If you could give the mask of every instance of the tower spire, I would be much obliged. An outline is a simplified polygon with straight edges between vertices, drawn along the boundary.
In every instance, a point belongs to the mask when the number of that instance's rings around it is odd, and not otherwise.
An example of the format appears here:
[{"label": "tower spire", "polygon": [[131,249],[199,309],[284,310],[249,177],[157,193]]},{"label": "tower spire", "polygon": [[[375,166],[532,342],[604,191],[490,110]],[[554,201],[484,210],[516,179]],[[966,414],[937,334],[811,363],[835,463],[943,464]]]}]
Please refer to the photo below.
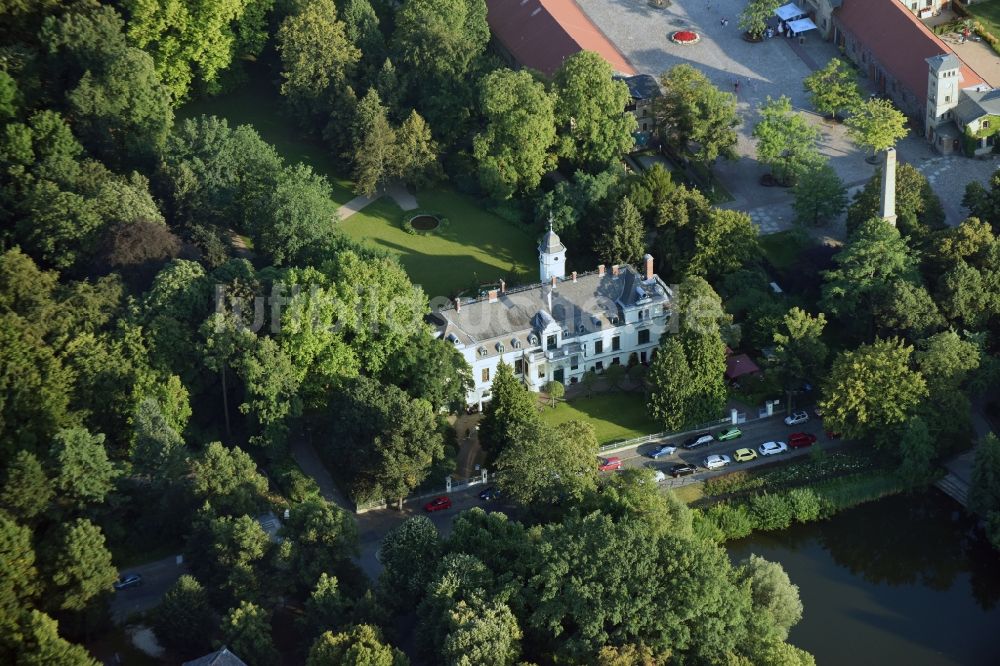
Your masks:
[{"label": "tower spire", "polygon": [[894,148],[888,148],[885,153],[882,176],[882,184],[880,206],[880,217],[888,222],[895,227],[897,218],[895,205],[896,193],[896,152]]}]

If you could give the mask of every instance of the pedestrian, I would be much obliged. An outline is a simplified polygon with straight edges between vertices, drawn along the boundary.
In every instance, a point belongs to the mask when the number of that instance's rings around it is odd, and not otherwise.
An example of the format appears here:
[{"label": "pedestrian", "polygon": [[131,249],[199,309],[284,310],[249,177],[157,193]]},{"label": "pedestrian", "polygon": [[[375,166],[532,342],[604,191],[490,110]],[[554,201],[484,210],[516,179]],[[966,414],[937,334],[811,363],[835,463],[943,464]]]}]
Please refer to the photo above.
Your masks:
[{"label": "pedestrian", "polygon": [[738,96],[739,95],[740,85],[740,81],[737,79],[734,83],[735,94]]}]

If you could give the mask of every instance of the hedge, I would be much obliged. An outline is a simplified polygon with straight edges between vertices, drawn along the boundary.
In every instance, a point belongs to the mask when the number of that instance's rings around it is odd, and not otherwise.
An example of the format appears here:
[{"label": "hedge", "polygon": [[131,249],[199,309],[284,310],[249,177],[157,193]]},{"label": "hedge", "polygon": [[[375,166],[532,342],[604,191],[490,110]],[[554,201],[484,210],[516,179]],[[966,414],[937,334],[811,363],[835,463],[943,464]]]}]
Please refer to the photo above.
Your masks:
[{"label": "hedge", "polygon": [[773,531],[786,529],[794,523],[805,523],[828,518],[841,510],[907,490],[910,486],[892,474],[863,474],[824,480],[809,487],[795,488],[784,492],[772,493],[764,492],[739,501],[720,502],[703,510],[695,510],[696,531],[719,542],[746,537],[756,530]]}]

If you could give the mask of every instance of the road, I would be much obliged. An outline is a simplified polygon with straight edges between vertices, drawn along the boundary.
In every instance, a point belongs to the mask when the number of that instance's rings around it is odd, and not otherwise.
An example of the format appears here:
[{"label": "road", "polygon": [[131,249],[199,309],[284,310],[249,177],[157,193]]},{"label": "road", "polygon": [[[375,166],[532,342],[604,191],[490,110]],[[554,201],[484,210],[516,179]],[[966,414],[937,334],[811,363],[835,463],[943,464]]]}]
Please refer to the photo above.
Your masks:
[{"label": "road", "polygon": [[[666,439],[612,454],[622,459],[625,467],[659,469],[667,472],[672,465],[684,462],[700,467],[706,455],[721,453],[732,457],[734,451],[743,447],[756,449],[764,441],[786,441],[791,432],[807,432],[818,436],[817,446],[825,448],[838,444],[826,438],[820,420],[813,418],[807,423],[789,427],[784,424],[780,414],[771,418],[754,421],[740,426],[744,434],[740,439],[727,442],[713,442],[694,451],[679,449],[677,453],[654,461],[646,455],[660,443],[679,445],[687,436]],[[450,493],[453,504],[451,509],[428,514],[422,510],[426,500],[407,503],[401,512],[394,509],[374,510],[357,516],[360,554],[357,562],[371,579],[375,580],[382,569],[376,558],[379,544],[386,533],[414,515],[427,515],[445,538],[450,534],[453,518],[462,511],[478,506],[488,511],[501,511],[510,515],[517,510],[515,506],[504,502],[483,502],[477,496],[484,486],[473,486],[467,490]],[[176,565],[174,557],[129,569],[128,573],[141,573],[144,578],[144,586],[116,593],[112,606],[113,616],[119,621],[132,613],[154,607],[163,594],[187,568]],[[734,463],[725,469],[712,471],[702,470],[693,475],[679,479],[668,479],[661,484],[665,488],[682,486],[733,471],[771,464],[808,454],[810,447],[780,455],[757,459],[748,463]],[[313,465],[307,465],[306,474],[314,475]]]},{"label": "road", "polygon": [[[700,468],[698,473],[679,479],[669,479],[662,484],[667,487],[679,487],[731,472],[737,469],[746,469],[775,463],[790,458],[808,454],[810,448],[791,450],[785,454],[758,458],[746,463],[733,463],[725,468],[712,471],[705,470],[702,466],[704,459],[710,454],[724,454],[732,458],[735,451],[741,448],[750,448],[756,451],[760,444],[770,441],[787,442],[789,434],[796,432],[805,432],[817,436],[817,446],[825,448],[836,443],[827,438],[823,430],[821,420],[812,417],[808,422],[795,426],[785,426],[782,415],[739,425],[743,435],[740,439],[724,442],[714,442],[691,451],[680,448],[681,444],[690,434],[642,445],[637,448],[611,455],[621,458],[625,467],[630,468],[641,467],[663,471],[669,475],[669,468],[681,461]],[[664,443],[679,447],[677,453],[654,460],[647,456],[653,449]],[[724,426],[712,431],[713,434],[728,427]]]},{"label": "road", "polygon": [[138,573],[144,578],[141,586],[115,592],[111,605],[112,617],[116,623],[122,623],[129,615],[150,609],[157,605],[165,593],[181,575],[188,573],[186,565],[177,565],[177,556],[171,556],[163,559],[129,568],[121,573]]}]

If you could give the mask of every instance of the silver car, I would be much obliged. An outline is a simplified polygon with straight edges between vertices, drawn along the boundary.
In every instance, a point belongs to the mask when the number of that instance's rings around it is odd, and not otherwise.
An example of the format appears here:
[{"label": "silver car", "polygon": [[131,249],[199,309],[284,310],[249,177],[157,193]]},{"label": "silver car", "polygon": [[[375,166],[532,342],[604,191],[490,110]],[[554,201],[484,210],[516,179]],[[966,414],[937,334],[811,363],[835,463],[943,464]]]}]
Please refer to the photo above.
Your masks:
[{"label": "silver car", "polygon": [[729,456],[720,454],[715,454],[707,457],[703,462],[703,466],[709,470],[722,468],[730,464],[731,460]]},{"label": "silver car", "polygon": [[786,443],[782,442],[772,441],[770,442],[766,442],[761,445],[758,450],[761,456],[766,456],[784,453],[788,451],[788,447]]}]

